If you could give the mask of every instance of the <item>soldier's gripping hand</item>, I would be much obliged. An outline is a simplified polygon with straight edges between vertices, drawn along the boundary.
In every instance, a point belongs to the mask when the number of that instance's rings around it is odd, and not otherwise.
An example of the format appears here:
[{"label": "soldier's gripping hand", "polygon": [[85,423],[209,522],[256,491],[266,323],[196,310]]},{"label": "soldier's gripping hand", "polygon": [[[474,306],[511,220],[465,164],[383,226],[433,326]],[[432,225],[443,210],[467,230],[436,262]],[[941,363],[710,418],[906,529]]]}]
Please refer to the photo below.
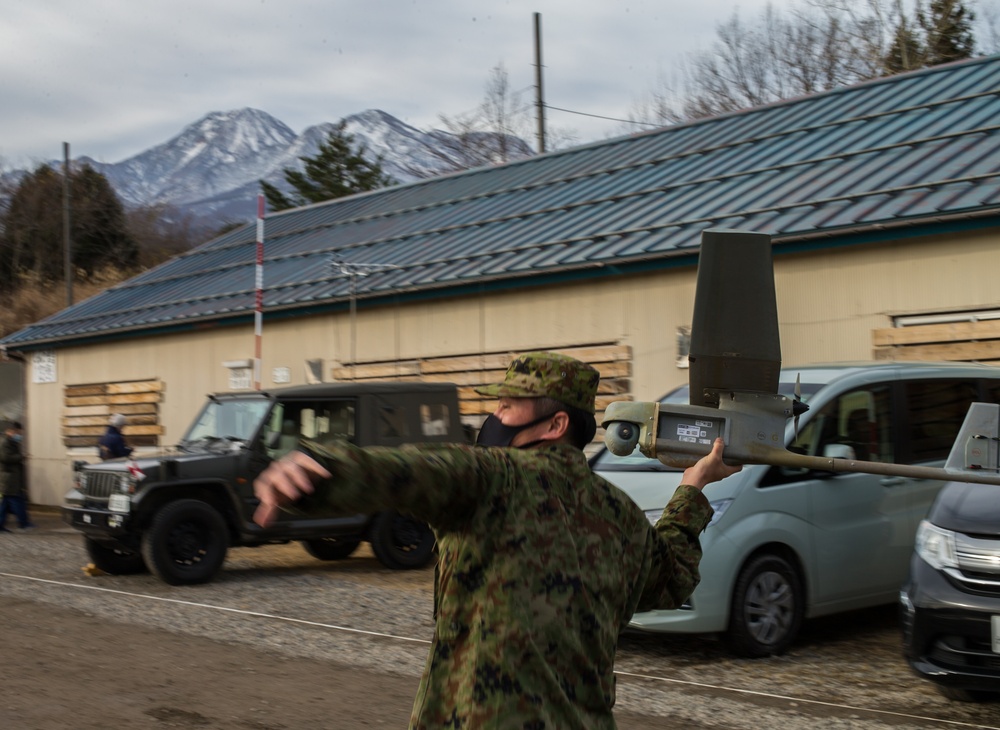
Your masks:
[{"label": "soldier's gripping hand", "polygon": [[254,514],[254,521],[263,527],[267,527],[273,523],[282,507],[293,503],[304,496],[313,493],[315,480],[331,478],[331,473],[311,457],[300,451],[292,451],[280,460],[272,462],[258,477],[254,482],[254,494],[261,501]]},{"label": "soldier's gripping hand", "polygon": [[717,438],[714,442],[712,451],[707,455],[703,457],[695,464],[685,470],[682,479],[682,484],[693,486],[700,490],[710,483],[714,482],[741,471],[742,465],[732,466],[723,463],[723,452],[724,444],[723,439]]}]

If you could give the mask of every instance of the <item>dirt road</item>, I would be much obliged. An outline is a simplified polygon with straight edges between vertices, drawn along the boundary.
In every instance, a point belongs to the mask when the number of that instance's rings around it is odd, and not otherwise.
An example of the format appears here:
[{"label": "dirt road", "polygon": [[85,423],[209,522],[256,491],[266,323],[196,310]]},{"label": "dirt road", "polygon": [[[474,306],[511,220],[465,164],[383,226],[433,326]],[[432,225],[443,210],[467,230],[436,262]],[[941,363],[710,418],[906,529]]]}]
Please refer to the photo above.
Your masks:
[{"label": "dirt road", "polygon": [[[296,545],[232,551],[222,576],[207,586],[170,587],[147,575],[87,577],[80,570],[87,560],[79,535],[64,527],[55,514],[38,514],[41,529],[27,534],[0,535],[0,613],[2,617],[0,726],[6,730],[42,730],[128,728],[219,728],[223,730],[264,730],[405,728],[428,645],[432,571],[388,572],[366,553],[341,563],[320,563]],[[947,702],[929,684],[914,677],[902,660],[894,606],[809,623],[800,641],[787,656],[755,661],[732,658],[719,643],[699,637],[623,636],[618,653],[618,724],[622,730],[781,727],[785,730],[841,728],[901,730],[948,727],[1000,728],[1000,704],[970,705]]]}]

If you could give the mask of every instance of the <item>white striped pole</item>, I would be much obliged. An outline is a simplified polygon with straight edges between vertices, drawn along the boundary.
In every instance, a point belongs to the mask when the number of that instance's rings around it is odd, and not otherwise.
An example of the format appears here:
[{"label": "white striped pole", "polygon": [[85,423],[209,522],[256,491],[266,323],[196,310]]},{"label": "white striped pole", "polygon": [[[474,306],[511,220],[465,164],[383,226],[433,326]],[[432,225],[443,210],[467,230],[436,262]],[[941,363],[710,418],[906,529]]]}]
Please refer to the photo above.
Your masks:
[{"label": "white striped pole", "polygon": [[264,242],[264,218],[265,212],[263,195],[258,195],[257,216],[257,237],[255,283],[256,294],[255,299],[255,344],[254,381],[256,390],[261,390],[261,381],[262,327],[263,291],[263,264]]}]

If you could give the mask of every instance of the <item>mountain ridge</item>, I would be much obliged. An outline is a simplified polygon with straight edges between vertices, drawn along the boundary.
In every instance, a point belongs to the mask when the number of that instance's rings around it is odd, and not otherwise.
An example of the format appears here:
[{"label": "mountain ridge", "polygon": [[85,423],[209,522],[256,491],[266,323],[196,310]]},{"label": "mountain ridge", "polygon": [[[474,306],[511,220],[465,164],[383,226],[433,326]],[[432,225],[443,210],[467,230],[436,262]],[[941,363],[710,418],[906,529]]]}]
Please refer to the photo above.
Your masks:
[{"label": "mountain ridge", "polygon": [[[250,220],[256,215],[256,197],[260,191],[259,180],[264,180],[286,191],[290,190],[283,176],[286,168],[302,169],[301,157],[313,157],[336,124],[329,121],[313,125],[296,134],[290,127],[263,110],[248,107],[226,111],[212,111],[183,128],[176,136],[116,163],[99,162],[85,155],[75,159],[72,164],[87,164],[104,175],[127,207],[169,205],[179,213],[216,229],[222,223]],[[455,135],[443,130],[422,131],[379,109],[370,109],[342,118],[347,133],[354,136],[355,144],[363,144],[370,160],[381,154],[383,171],[400,183],[443,174],[462,167]],[[522,139],[514,137],[513,141],[516,157],[530,156],[534,152]]]}]

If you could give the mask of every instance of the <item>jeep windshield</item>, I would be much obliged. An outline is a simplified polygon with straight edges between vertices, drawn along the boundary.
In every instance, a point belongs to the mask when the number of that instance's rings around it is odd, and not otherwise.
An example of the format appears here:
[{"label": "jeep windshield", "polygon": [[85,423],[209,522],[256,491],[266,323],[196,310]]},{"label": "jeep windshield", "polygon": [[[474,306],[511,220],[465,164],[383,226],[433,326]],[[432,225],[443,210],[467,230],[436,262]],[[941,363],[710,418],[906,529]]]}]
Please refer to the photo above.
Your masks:
[{"label": "jeep windshield", "polygon": [[228,449],[239,448],[254,436],[270,410],[272,402],[265,398],[218,398],[211,396],[205,406],[180,443],[180,448],[188,451]]}]

